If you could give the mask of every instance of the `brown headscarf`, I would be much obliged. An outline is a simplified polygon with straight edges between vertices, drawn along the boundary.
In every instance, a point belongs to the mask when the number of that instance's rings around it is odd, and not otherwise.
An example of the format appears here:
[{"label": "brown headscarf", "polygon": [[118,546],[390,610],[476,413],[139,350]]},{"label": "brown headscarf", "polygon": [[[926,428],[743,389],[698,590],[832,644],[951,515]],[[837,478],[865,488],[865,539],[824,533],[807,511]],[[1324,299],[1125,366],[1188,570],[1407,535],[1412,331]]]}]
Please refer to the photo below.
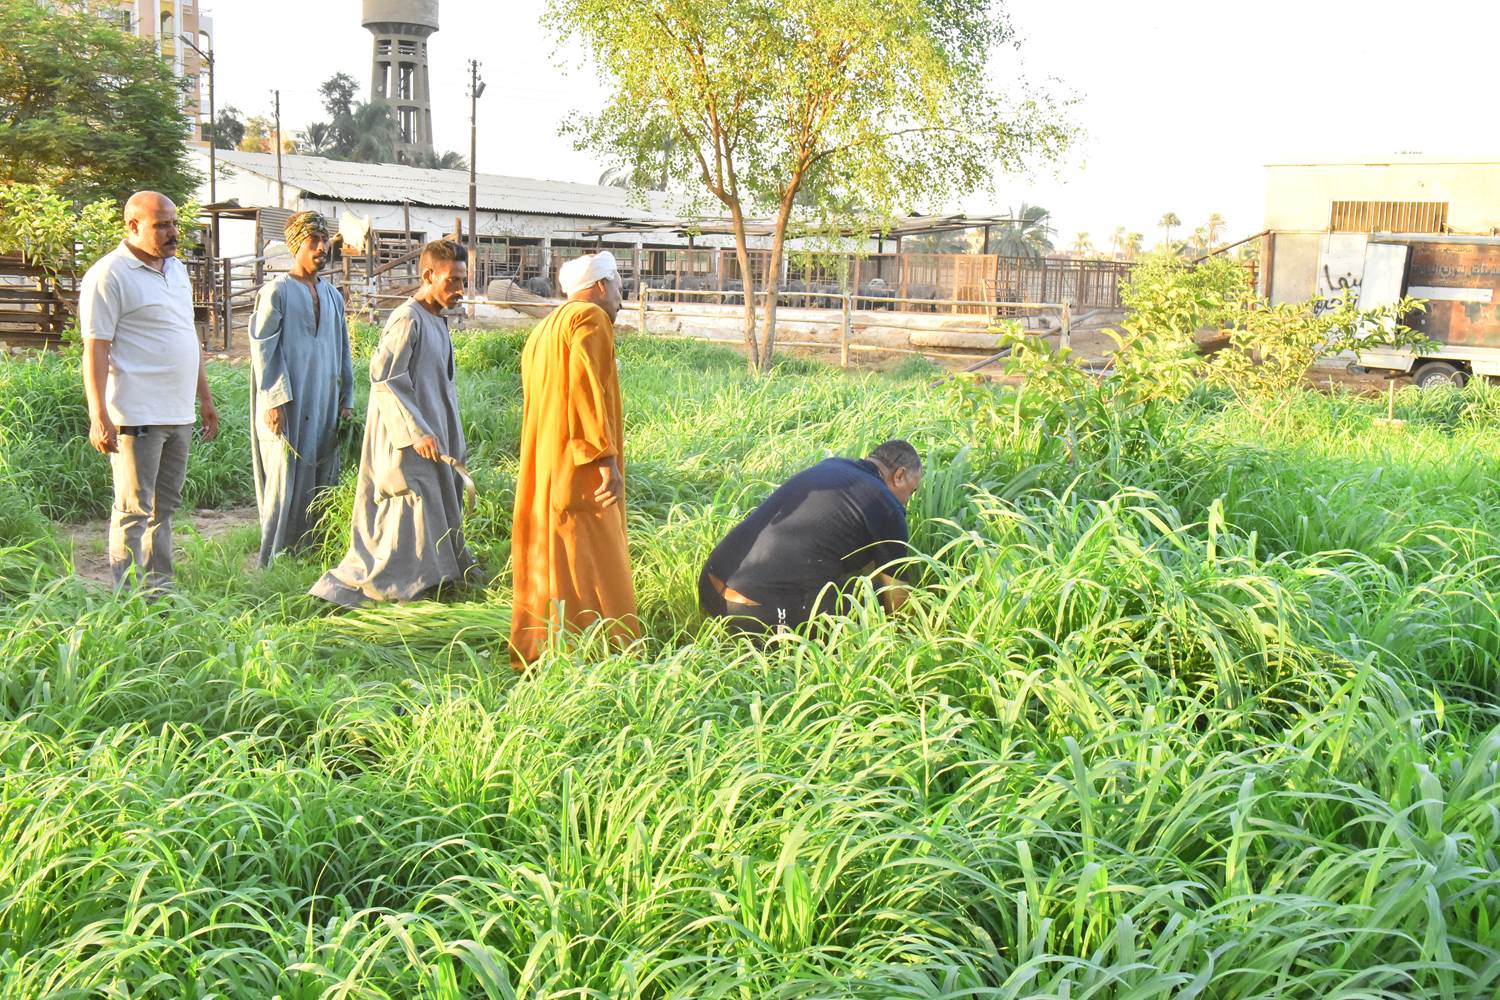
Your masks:
[{"label": "brown headscarf", "polygon": [[314,232],[320,232],[327,240],[329,236],[328,221],[320,214],[314,211],[304,211],[296,214],[289,219],[285,227],[285,242],[291,254],[296,255],[305,244]]}]

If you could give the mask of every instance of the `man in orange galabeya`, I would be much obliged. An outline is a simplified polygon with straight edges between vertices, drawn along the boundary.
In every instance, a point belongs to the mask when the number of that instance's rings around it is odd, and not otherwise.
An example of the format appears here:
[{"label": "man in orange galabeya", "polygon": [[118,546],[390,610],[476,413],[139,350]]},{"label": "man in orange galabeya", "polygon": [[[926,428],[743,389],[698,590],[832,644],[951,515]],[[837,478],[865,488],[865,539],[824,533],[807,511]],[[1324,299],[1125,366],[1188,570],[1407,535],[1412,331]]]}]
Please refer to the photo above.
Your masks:
[{"label": "man in orange galabeya", "polygon": [[530,335],[522,354],[523,420],[513,528],[514,605],[511,628],[511,660],[518,671],[537,659],[550,638],[563,631],[578,631],[604,618],[611,640],[622,646],[640,635],[626,539],[622,407],[615,356],[613,320],[622,305],[621,283],[614,257],[607,251],[571,260],[559,270],[559,283],[569,300],[551,313]]}]

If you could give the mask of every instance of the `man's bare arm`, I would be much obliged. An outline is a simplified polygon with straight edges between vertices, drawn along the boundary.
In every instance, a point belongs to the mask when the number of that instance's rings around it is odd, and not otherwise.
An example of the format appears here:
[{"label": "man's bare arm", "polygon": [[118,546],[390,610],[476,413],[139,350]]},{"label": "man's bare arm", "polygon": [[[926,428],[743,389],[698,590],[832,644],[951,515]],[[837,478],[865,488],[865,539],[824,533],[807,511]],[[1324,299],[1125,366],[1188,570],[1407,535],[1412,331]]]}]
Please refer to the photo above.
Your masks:
[{"label": "man's bare arm", "polygon": [[217,436],[219,428],[219,418],[211,394],[207,378],[206,367],[206,360],[200,351],[199,367],[197,378],[197,396],[199,401],[203,425],[203,441],[212,441]]},{"label": "man's bare arm", "polygon": [[90,425],[89,435],[92,446],[102,453],[114,453],[118,446],[118,431],[109,416],[105,402],[105,393],[109,369],[111,341],[86,337],[83,361],[83,380]]}]

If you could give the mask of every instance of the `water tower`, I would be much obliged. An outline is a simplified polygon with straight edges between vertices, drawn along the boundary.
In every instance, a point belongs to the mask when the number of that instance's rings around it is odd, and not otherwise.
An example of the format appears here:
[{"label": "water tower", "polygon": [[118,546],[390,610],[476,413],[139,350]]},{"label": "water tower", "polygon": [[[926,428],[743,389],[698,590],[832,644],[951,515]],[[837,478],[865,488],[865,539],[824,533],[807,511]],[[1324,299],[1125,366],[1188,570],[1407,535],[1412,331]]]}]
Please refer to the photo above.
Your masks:
[{"label": "water tower", "polygon": [[411,162],[424,151],[430,153],[434,151],[428,65],[428,38],[438,30],[438,0],[363,0],[363,24],[374,36],[371,99],[386,101],[391,107],[398,131],[397,156],[401,162]]}]

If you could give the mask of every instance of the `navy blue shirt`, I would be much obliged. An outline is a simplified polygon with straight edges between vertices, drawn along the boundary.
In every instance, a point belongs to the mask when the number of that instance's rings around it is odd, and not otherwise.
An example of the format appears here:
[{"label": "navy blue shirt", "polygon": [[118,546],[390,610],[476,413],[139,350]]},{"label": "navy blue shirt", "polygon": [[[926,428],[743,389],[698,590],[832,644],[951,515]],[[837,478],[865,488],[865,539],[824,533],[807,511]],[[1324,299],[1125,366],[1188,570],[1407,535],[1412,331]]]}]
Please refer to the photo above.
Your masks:
[{"label": "navy blue shirt", "polygon": [[793,476],[741,522],[713,549],[705,570],[750,599],[765,604],[809,604],[828,583],[840,587],[872,563],[878,567],[908,554],[907,513],[870,461],[830,458]]}]

